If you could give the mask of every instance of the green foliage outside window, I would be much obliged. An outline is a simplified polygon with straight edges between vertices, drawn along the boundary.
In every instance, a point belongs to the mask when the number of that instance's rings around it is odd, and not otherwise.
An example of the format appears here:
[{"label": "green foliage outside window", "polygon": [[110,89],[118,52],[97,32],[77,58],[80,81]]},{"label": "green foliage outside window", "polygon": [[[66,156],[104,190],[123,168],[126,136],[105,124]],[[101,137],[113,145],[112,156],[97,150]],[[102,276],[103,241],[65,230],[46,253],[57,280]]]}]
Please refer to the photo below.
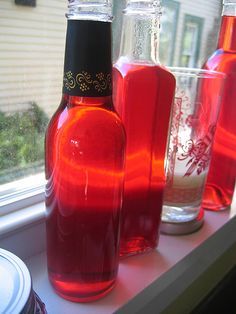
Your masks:
[{"label": "green foliage outside window", "polygon": [[49,120],[45,112],[34,103],[29,103],[29,110],[14,113],[12,114],[7,114],[0,111],[0,183],[4,183],[10,181],[14,178],[32,172],[32,168],[36,172],[43,169],[44,157],[44,138],[45,130]]}]

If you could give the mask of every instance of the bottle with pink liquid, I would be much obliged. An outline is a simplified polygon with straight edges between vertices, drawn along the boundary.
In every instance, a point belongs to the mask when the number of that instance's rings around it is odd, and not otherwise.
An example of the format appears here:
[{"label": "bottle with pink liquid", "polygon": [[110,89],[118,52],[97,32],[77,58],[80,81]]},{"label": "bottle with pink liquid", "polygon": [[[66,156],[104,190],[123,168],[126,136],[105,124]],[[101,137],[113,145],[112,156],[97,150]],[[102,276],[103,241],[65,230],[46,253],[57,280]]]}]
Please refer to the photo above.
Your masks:
[{"label": "bottle with pink liquid", "polygon": [[165,180],[165,171],[164,163],[167,145],[169,121],[175,86],[175,77],[160,64],[158,55],[159,43],[160,9],[160,2],[151,0],[141,1],[129,0],[123,16],[123,27],[120,54],[118,59],[114,66],[114,100],[115,106],[125,126],[127,137],[126,164],[123,205],[122,209],[121,242],[120,255],[125,256],[147,251],[153,249],[157,246]]},{"label": "bottle with pink liquid", "polygon": [[57,293],[64,298],[76,302],[86,302],[95,300],[107,294],[113,287],[117,277],[119,253],[120,215],[123,188],[125,139],[125,132],[121,121],[113,108],[111,75],[112,70],[111,55],[111,0],[71,0],[69,6],[64,68],[64,79],[62,100],[60,106],[51,120],[47,129],[45,145],[46,155],[45,161],[47,182],[46,187],[46,220],[47,242],[47,260],[49,280]]},{"label": "bottle with pink liquid", "polygon": [[223,13],[217,49],[207,61],[204,66],[206,69],[219,71],[226,74],[225,86],[224,89],[220,114],[215,136],[215,139],[213,147],[212,158],[206,185],[203,204],[203,208],[215,211],[226,209],[230,207],[232,200],[235,186],[236,168],[236,0],[223,0]]}]

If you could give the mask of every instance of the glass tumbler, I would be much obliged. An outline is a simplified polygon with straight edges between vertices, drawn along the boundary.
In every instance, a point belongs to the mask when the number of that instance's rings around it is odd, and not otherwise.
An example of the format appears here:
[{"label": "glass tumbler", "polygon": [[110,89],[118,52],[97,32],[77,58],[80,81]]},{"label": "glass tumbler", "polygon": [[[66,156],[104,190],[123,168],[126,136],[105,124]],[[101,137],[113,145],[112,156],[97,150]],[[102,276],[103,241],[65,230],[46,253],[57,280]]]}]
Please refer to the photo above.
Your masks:
[{"label": "glass tumbler", "polygon": [[173,234],[186,234],[197,230],[202,226],[204,214],[201,206],[204,188],[211,158],[211,152],[221,101],[222,92],[224,84],[225,75],[219,72],[187,68],[169,68],[176,78],[176,87],[175,98],[173,106],[169,145],[167,156],[167,179],[164,197],[161,229],[162,233]]}]

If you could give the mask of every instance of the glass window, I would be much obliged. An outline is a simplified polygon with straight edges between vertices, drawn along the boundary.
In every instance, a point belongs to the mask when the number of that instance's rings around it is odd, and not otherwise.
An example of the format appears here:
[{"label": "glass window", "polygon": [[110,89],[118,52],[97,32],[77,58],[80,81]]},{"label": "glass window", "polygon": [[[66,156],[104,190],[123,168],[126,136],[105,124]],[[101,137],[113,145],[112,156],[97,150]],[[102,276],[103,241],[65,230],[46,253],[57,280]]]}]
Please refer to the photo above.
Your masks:
[{"label": "glass window", "polygon": [[175,1],[169,0],[164,0],[162,1],[163,5],[163,14],[161,18],[161,22],[160,45],[160,57],[161,63],[167,65],[171,65],[173,64],[173,60],[175,47],[175,41],[177,29],[179,13],[179,3]]},{"label": "glass window", "polygon": [[181,66],[192,67],[196,67],[199,55],[199,51],[201,40],[202,30],[204,21],[202,18],[194,16],[188,15],[185,16],[184,27],[181,54],[180,64]]},{"label": "glass window", "polygon": [[[0,215],[4,213],[2,203],[7,208],[15,208],[5,204],[20,198],[24,198],[24,193],[29,192],[31,199],[41,199],[33,196],[42,192],[44,183],[44,133],[50,118],[60,103],[62,85],[66,24],[65,13],[67,9],[67,0],[47,0],[28,1],[28,6],[20,4],[26,1],[8,1],[0,1],[0,136]],[[161,63],[165,65],[177,65],[194,66],[199,65],[199,58],[205,59],[210,52],[214,51],[216,44],[216,36],[220,20],[221,0],[197,1],[196,4],[185,0],[163,0],[163,11],[160,44],[160,53]],[[113,61],[118,57],[119,51],[122,22],[122,11],[125,6],[126,0],[113,0],[114,6],[113,39]],[[191,16],[191,12],[200,12],[198,16]]]},{"label": "glass window", "polygon": [[29,6],[17,4],[13,1],[0,1],[0,103],[0,205],[5,202],[5,198],[14,195],[21,190],[28,189],[36,185],[44,184],[42,173],[44,169],[44,138],[45,130],[51,115],[59,104],[61,95],[66,23],[65,14],[67,2],[63,0],[49,1],[39,0],[35,2],[36,6]]},{"label": "glass window", "polygon": [[113,0],[113,12],[114,16],[113,23],[113,59],[115,62],[119,55],[120,42],[121,38],[122,24],[122,12],[126,5],[126,0]]}]

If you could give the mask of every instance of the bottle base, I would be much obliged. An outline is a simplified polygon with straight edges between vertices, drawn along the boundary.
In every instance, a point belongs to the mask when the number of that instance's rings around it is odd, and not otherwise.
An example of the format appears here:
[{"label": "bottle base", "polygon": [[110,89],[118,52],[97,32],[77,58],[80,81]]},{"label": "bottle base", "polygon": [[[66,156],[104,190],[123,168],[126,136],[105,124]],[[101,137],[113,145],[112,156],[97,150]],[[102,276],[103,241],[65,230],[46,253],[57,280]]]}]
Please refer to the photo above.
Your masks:
[{"label": "bottle base", "polygon": [[115,280],[105,281],[107,282],[91,283],[81,283],[77,281],[64,281],[56,279],[54,275],[49,274],[49,280],[55,291],[59,296],[69,301],[81,303],[86,303],[95,301],[105,296],[114,288],[115,284]]},{"label": "bottle base", "polygon": [[197,231],[203,226],[204,220],[204,212],[203,208],[201,208],[199,214],[198,212],[198,216],[191,220],[177,222],[173,222],[163,221],[161,223],[160,230],[162,234],[173,235],[184,235],[193,233]]},{"label": "bottle base", "polygon": [[121,241],[120,252],[120,257],[126,257],[140,254],[148,252],[153,250],[157,247],[158,243],[157,240],[155,243],[151,243],[142,237],[136,237],[128,240],[123,243]]},{"label": "bottle base", "polygon": [[204,196],[203,200],[202,205],[205,210],[216,211],[223,211],[229,209],[230,209],[231,203],[232,202],[231,198],[229,198],[223,190],[218,187],[217,186],[208,184],[205,189]]},{"label": "bottle base", "polygon": [[197,202],[194,204],[187,205],[183,204],[174,204],[164,203],[162,212],[162,216],[161,218],[163,223],[187,223],[196,220],[199,215],[199,213],[201,209],[201,202]]}]

